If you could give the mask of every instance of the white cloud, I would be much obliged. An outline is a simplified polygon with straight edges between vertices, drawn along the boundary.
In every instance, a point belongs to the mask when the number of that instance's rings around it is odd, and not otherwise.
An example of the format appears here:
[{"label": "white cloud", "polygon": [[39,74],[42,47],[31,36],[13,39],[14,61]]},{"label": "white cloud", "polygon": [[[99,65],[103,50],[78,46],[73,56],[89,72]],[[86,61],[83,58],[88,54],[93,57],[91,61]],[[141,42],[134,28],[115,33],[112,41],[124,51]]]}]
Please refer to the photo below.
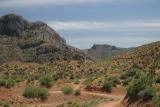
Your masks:
[{"label": "white cloud", "polygon": [[[155,41],[157,41],[160,39],[159,36],[154,36],[160,34],[160,20],[132,20],[130,21],[115,21],[111,22],[105,21],[66,21],[68,22],[62,21],[52,21],[48,22],[48,25],[52,26],[51,27],[59,32],[64,32],[61,34],[65,37],[67,35],[71,35],[67,37],[66,38],[67,42],[71,45],[82,49],[89,48],[94,44],[109,44],[118,46],[123,47],[131,47],[138,46]],[[111,32],[113,33],[108,33]]]},{"label": "white cloud", "polygon": [[64,30],[70,31],[77,30],[89,30],[106,31],[160,31],[160,21],[158,20],[151,20],[149,21],[119,21],[115,22],[101,21],[70,21],[66,22],[58,21],[52,21],[48,22],[48,26],[49,25],[53,28],[59,31]]},{"label": "white cloud", "polygon": [[87,3],[91,3],[106,2],[104,3],[109,2],[107,3],[114,2],[122,2],[131,1],[135,1],[133,0],[1,0],[0,3],[0,7],[9,7],[24,6],[34,6],[45,5],[49,4],[56,5],[63,5],[78,4]]}]

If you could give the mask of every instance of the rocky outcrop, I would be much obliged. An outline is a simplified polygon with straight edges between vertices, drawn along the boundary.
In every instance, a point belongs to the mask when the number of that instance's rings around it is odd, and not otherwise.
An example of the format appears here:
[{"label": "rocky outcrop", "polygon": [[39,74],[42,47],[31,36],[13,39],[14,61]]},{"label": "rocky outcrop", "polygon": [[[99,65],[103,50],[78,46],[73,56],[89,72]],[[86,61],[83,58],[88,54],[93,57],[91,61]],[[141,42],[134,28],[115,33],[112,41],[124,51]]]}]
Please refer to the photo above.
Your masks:
[{"label": "rocky outcrop", "polygon": [[14,14],[10,14],[0,17],[0,58],[1,62],[3,62],[11,60],[32,61],[37,62],[50,62],[56,60],[82,60],[87,59],[87,58],[84,52],[80,50],[70,46],[66,44],[66,41],[54,30],[46,24],[45,23],[40,21],[34,22],[30,22],[22,17]]}]

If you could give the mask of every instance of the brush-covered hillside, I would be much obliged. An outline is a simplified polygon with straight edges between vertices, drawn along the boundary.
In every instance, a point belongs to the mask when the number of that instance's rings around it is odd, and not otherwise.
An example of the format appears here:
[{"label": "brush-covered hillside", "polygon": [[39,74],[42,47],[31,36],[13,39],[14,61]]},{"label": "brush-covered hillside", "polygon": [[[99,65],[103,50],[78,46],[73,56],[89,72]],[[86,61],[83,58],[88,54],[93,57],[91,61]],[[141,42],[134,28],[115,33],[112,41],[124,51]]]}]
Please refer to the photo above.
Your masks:
[{"label": "brush-covered hillside", "polygon": [[160,42],[158,42],[160,41],[144,45],[133,49],[121,55],[116,56],[110,60],[106,61],[104,61],[104,65],[108,66],[107,67],[107,71],[110,72],[122,72],[127,70],[130,69],[130,68],[135,66],[141,69],[148,68],[146,67],[156,69],[158,66],[160,58]]}]

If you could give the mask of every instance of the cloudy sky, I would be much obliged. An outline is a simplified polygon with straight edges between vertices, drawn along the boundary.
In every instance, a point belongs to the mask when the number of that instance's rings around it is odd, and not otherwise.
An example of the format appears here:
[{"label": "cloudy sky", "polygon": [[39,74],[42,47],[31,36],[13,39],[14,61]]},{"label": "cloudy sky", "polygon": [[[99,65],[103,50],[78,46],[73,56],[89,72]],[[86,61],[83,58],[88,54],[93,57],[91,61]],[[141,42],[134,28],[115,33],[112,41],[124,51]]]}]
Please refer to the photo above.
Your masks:
[{"label": "cloudy sky", "polygon": [[137,46],[155,41],[160,41],[160,0],[0,0],[0,16],[11,13],[15,13],[23,16],[27,19],[31,21],[38,21],[36,20],[44,21],[53,28],[71,45],[82,49],[91,47],[94,44],[108,44],[115,45],[121,47],[132,47]]}]

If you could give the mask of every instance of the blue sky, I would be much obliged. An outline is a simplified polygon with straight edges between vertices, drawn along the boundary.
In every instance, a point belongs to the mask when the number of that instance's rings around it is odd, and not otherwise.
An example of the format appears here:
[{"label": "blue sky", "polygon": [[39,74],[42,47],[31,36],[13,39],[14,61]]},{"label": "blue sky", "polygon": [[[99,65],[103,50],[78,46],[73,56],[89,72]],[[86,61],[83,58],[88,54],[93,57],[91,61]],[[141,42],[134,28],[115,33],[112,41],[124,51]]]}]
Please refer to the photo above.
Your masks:
[{"label": "blue sky", "polygon": [[85,48],[90,48],[94,44],[108,44],[115,45],[121,47],[132,47],[137,46],[155,41],[160,41],[160,0],[0,0],[0,16],[11,13],[15,13],[23,16],[27,19],[31,21],[38,21],[36,20],[44,21],[58,32],[62,37],[66,39],[67,43],[78,48],[84,49]]}]

